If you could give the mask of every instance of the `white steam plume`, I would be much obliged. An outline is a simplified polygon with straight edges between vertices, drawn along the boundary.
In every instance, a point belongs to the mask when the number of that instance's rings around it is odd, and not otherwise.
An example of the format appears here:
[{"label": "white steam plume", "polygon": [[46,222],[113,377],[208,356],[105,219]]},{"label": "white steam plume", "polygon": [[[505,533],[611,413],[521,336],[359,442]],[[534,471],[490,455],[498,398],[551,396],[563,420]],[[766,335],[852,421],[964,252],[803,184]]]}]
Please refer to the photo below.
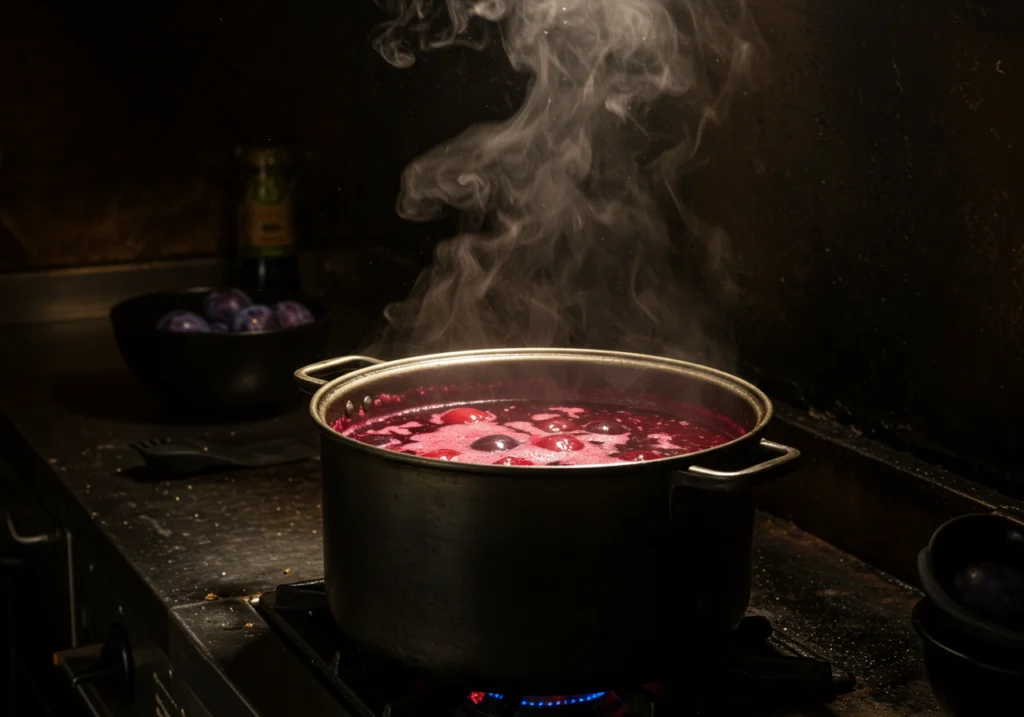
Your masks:
[{"label": "white steam plume", "polygon": [[415,160],[406,168],[397,210],[404,219],[429,221],[449,206],[462,213],[464,232],[438,245],[433,263],[420,277],[410,297],[385,309],[388,326],[375,351],[395,355],[481,347],[574,345],[679,355],[722,364],[724,356],[714,349],[712,317],[731,294],[727,238],[722,231],[701,225],[678,198],[675,185],[679,172],[692,162],[707,124],[723,120],[735,91],[744,87],[762,52],[759,35],[742,0],[383,0],[397,19],[385,25],[374,46],[396,67],[412,65],[415,51],[457,44],[482,45],[484,20],[499,24],[504,48],[515,70],[533,75],[524,103],[516,114],[504,122],[478,125]]}]

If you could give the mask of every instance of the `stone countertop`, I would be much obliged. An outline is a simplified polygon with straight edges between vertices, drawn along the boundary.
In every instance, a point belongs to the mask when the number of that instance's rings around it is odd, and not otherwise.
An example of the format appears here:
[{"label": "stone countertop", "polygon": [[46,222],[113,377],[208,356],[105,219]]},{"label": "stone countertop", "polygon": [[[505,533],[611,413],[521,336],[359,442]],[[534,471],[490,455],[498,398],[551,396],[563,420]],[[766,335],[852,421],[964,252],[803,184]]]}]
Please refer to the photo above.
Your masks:
[{"label": "stone countertop", "polygon": [[69,519],[71,531],[96,528],[134,570],[157,598],[168,608],[201,600],[208,594],[229,595],[255,594],[286,581],[320,576],[319,464],[316,460],[285,466],[168,481],[152,479],[129,442],[160,437],[206,439],[218,442],[256,442],[287,436],[316,446],[317,434],[303,407],[277,417],[243,423],[196,425],[177,419],[139,386],[123,367],[106,321],[84,321],[7,329],[0,339],[6,345],[18,345],[17,366],[8,369],[0,389],[0,406],[5,417],[10,457],[62,523]]}]

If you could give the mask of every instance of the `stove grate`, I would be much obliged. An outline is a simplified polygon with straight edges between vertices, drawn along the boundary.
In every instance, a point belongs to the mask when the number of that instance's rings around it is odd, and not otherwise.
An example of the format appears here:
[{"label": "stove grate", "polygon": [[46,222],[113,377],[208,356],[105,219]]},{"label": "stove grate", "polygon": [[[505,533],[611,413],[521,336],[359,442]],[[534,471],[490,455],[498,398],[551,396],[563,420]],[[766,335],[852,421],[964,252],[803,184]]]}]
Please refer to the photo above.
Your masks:
[{"label": "stove grate", "polygon": [[274,593],[262,595],[258,607],[275,629],[345,703],[361,717],[411,717],[415,715],[478,715],[484,717],[526,717],[530,715],[595,715],[599,717],[652,717],[669,714],[706,715],[754,714],[760,710],[827,703],[854,688],[855,677],[795,642],[778,635],[764,616],[745,617],[724,653],[707,659],[671,679],[645,686],[614,685],[609,692],[546,697],[475,692],[469,689],[431,684],[393,663],[360,649],[338,631],[328,613],[323,581],[281,585]]}]

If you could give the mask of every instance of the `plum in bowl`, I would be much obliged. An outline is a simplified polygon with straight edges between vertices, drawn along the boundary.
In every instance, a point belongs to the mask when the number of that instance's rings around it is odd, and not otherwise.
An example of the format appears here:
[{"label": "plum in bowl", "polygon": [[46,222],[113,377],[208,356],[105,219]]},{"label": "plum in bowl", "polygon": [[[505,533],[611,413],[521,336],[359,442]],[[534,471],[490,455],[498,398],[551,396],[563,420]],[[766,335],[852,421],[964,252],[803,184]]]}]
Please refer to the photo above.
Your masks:
[{"label": "plum in bowl", "polygon": [[209,414],[238,414],[271,411],[293,407],[302,399],[294,389],[293,371],[323,357],[329,336],[331,311],[324,303],[311,297],[233,296],[230,289],[197,288],[187,290],[155,293],[124,300],[111,309],[110,318],[121,353],[130,372],[155,394],[174,406]]},{"label": "plum in bowl", "polygon": [[918,574],[924,591],[936,611],[941,613],[950,630],[977,644],[1015,653],[1024,663],[1024,522],[1006,515],[991,513],[977,513],[955,517],[936,529],[928,545],[918,554]]}]

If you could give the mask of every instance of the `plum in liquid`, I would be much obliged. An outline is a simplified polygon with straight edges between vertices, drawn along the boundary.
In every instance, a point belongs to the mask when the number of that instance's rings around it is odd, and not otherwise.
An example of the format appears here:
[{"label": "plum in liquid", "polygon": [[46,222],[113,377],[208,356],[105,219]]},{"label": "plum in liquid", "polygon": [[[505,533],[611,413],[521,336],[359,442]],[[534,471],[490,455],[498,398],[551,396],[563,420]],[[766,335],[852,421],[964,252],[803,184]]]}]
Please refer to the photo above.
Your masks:
[{"label": "plum in liquid", "polygon": [[343,418],[333,425],[340,433],[370,445],[429,458],[465,463],[522,466],[592,465],[650,460],[696,452],[731,441],[739,435],[655,411],[588,403],[569,406],[540,401],[503,401],[416,408],[374,417],[352,424]]}]

